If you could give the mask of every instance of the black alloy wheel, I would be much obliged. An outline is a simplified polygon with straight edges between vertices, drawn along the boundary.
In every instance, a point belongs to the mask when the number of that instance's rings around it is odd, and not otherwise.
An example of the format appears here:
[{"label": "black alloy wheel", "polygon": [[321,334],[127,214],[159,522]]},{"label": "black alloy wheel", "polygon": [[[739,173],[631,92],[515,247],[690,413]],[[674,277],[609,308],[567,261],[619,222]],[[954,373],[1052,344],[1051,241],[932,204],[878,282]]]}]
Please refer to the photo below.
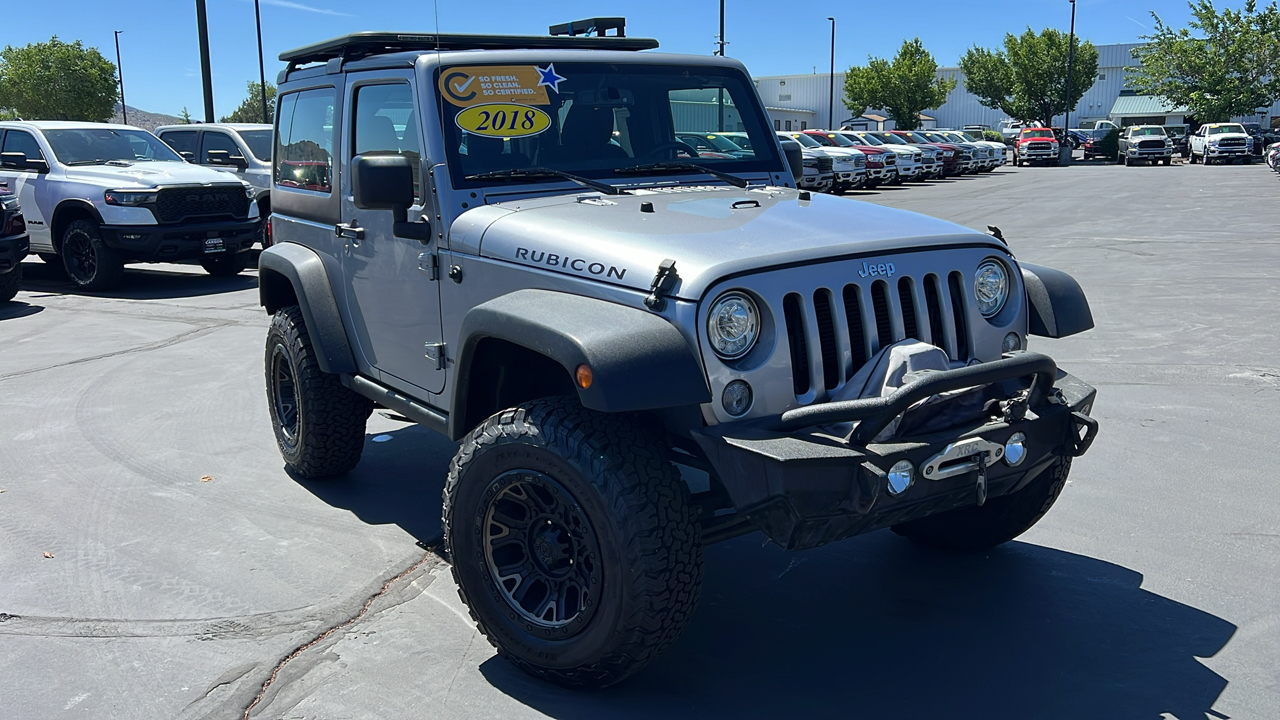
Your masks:
[{"label": "black alloy wheel", "polygon": [[271,355],[269,371],[270,395],[281,443],[291,451],[296,450],[299,434],[299,418],[296,379],[293,365],[283,344],[276,344],[271,350]]},{"label": "black alloy wheel", "polygon": [[77,220],[69,225],[63,237],[59,251],[64,269],[69,277],[80,289],[92,291],[108,290],[118,285],[123,275],[123,260],[103,242],[97,224],[91,220]]}]

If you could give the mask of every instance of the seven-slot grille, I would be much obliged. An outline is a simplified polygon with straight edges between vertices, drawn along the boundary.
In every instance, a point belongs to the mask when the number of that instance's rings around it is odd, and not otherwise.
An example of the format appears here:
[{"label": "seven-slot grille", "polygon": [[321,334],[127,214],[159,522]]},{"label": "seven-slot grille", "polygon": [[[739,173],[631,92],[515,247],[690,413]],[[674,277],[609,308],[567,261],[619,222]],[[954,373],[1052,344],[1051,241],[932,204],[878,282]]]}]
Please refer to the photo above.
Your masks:
[{"label": "seven-slot grille", "polygon": [[971,343],[964,303],[964,280],[958,271],[942,276],[929,273],[922,278],[903,277],[849,284],[834,288],[819,288],[809,294],[790,292],[783,298],[783,316],[788,342],[795,395],[799,398],[824,390],[829,393],[843,385],[880,349],[907,338],[915,338],[942,348],[952,360],[967,361],[971,358]]},{"label": "seven-slot grille", "polygon": [[155,213],[159,221],[164,223],[179,222],[189,219],[218,219],[222,218],[245,219],[248,215],[250,201],[241,185],[214,185],[205,187],[173,188],[162,189],[156,194]]}]

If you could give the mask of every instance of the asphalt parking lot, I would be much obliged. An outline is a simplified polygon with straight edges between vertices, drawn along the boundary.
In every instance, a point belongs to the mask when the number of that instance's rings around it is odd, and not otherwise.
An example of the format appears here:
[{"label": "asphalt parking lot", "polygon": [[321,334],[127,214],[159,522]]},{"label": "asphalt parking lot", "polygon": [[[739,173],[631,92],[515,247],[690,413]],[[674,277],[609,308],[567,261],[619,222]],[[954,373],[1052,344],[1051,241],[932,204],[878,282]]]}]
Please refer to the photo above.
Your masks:
[{"label": "asphalt parking lot", "polygon": [[263,402],[262,345],[268,318],[257,306],[254,274],[215,280],[193,266],[133,266],[123,290],[105,297],[80,296],[38,259],[27,260],[25,289],[0,314],[0,716],[10,720],[58,718],[615,718],[640,717],[1253,718],[1280,717],[1280,493],[1276,492],[1280,345],[1274,325],[1280,298],[1280,179],[1263,166],[1099,167],[1000,169],[990,175],[851,194],[857,199],[923,212],[974,227],[999,225],[1018,258],[1070,271],[1089,293],[1098,328],[1079,337],[1031,342],[1097,388],[1101,434],[1052,512],[1021,539],[979,557],[927,552],[883,531],[797,555],[782,552],[757,533],[707,548],[703,598],[687,634],[667,653],[622,687],[583,695],[544,685],[509,667],[474,630],[443,562],[417,545],[438,535],[442,481],[454,445],[437,435],[374,413],[362,464],[345,480],[300,483],[284,473]]}]

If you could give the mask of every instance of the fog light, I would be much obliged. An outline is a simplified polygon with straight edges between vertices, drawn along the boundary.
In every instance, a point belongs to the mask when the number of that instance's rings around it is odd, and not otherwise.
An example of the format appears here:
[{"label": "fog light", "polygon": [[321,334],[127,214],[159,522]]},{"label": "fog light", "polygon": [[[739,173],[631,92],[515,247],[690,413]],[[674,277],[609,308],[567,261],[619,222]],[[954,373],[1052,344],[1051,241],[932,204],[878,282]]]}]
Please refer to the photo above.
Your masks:
[{"label": "fog light", "polygon": [[752,404],[753,394],[750,386],[745,380],[734,380],[725,387],[722,396],[722,406],[729,415],[736,417],[745,414]]},{"label": "fog light", "polygon": [[893,465],[890,470],[887,477],[888,485],[888,490],[891,495],[899,495],[909,488],[913,481],[915,469],[911,462],[907,460],[900,460]]},{"label": "fog light", "polygon": [[137,240],[143,237],[141,234],[125,234],[121,237],[126,240]]},{"label": "fog light", "polygon": [[1014,332],[1009,332],[1004,338],[1002,344],[1002,353],[1007,353],[1017,351],[1022,349],[1022,343],[1018,334]]},{"label": "fog light", "polygon": [[1027,453],[1026,444],[1026,436],[1021,432],[1015,432],[1005,443],[1004,461],[1010,466],[1018,466],[1025,458]]}]

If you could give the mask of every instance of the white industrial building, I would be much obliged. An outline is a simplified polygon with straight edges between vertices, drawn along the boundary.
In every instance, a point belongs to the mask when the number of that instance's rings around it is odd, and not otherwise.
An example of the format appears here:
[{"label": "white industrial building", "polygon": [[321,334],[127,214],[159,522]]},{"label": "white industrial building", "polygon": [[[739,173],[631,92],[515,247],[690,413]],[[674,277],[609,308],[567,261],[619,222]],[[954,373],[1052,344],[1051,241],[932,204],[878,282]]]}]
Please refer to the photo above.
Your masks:
[{"label": "white industrial building", "polygon": [[[868,110],[865,115],[854,119],[842,103],[845,73],[836,73],[834,80],[835,111],[829,116],[831,106],[830,75],[826,73],[756,77],[756,86],[777,130],[826,127],[830,116],[832,125],[871,129],[892,129],[893,123],[882,110]],[[1166,125],[1182,124],[1186,109],[1172,107],[1157,98],[1137,96],[1127,86],[1125,69],[1138,65],[1131,52],[1139,43],[1098,45],[1099,58],[1097,75],[1071,115],[1071,127],[1079,127],[1083,121],[1107,119]],[[957,67],[939,68],[938,76],[956,79],[956,86],[941,107],[924,112],[921,119],[924,127],[958,128],[967,125],[985,125],[994,127],[1007,117],[1002,111],[985,107],[965,86],[963,72]],[[1280,102],[1260,115],[1239,119],[1268,125],[1280,120]],[[1054,125],[1062,125],[1064,118],[1058,115]]]}]

